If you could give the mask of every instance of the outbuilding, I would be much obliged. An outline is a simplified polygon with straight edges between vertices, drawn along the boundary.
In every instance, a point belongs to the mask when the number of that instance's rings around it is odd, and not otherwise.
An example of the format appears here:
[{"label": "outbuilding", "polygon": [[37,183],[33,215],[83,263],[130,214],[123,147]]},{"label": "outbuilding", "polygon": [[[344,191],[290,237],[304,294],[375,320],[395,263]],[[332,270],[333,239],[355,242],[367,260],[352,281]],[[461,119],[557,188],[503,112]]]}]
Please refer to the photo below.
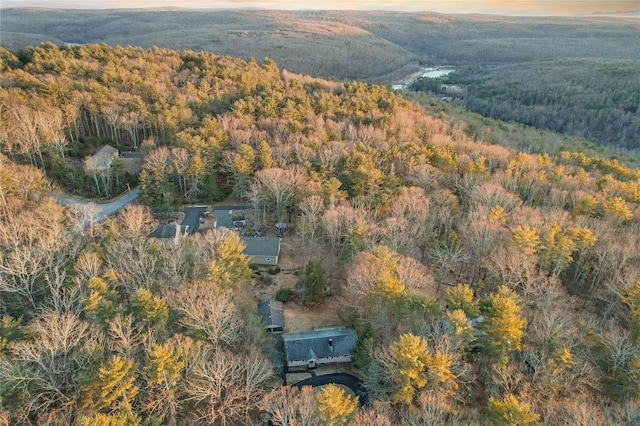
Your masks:
[{"label": "outbuilding", "polygon": [[284,314],[284,306],[282,302],[271,300],[266,300],[258,304],[258,313],[268,332],[273,333],[283,333],[285,325]]}]

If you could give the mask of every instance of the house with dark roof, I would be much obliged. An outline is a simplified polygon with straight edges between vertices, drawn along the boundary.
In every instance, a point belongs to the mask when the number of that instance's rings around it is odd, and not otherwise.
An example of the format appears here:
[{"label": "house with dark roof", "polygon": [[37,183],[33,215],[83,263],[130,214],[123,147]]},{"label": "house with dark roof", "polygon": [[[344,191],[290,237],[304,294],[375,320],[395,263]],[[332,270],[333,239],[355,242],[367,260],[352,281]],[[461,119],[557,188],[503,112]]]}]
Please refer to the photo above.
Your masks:
[{"label": "house with dark roof", "polygon": [[177,223],[172,221],[172,222],[165,224],[159,224],[153,232],[149,236],[149,238],[154,238],[161,242],[171,245],[176,246],[180,240],[189,234],[189,226],[178,225]]},{"label": "house with dark roof", "polygon": [[283,333],[285,325],[284,314],[284,307],[282,302],[271,300],[267,300],[258,304],[258,313],[268,332],[273,333]]},{"label": "house with dark roof", "polygon": [[288,368],[297,367],[314,368],[318,365],[323,364],[351,362],[351,350],[355,345],[357,338],[357,334],[354,329],[344,328],[329,329],[315,330],[310,332],[296,333],[289,333],[283,334],[283,338],[286,362]]},{"label": "house with dark roof", "polygon": [[252,262],[258,265],[277,265],[280,251],[280,238],[275,237],[241,237],[245,247],[242,253],[249,257]]}]

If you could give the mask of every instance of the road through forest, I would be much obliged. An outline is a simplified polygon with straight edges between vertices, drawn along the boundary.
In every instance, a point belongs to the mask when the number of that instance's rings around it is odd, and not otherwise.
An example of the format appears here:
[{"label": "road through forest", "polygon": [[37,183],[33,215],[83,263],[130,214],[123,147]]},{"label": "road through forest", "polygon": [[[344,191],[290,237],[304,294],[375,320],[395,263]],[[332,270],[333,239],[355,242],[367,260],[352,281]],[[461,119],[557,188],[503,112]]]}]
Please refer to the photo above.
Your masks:
[{"label": "road through forest", "polygon": [[59,204],[71,207],[73,207],[83,214],[83,226],[86,227],[91,223],[99,222],[103,220],[107,217],[115,214],[122,208],[130,203],[138,197],[140,188],[138,186],[108,202],[101,203],[97,203],[89,200],[62,195],[53,195],[53,197]]}]

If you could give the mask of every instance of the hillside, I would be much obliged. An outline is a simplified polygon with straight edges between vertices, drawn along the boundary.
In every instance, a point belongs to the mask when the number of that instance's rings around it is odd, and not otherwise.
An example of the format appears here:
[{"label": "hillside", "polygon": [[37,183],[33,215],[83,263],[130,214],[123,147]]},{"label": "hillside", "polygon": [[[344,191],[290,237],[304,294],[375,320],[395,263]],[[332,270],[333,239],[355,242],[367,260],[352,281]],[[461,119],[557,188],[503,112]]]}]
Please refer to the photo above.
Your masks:
[{"label": "hillside", "polygon": [[268,57],[276,61],[282,68],[299,73],[343,79],[359,79],[386,82],[405,67],[417,69],[419,62],[432,64],[509,63],[571,57],[640,61],[638,22],[632,18],[612,18],[512,17],[481,15],[447,15],[431,13],[236,10],[222,11],[203,11],[173,10],[169,11],[4,9],[0,18],[2,43],[5,48],[16,49],[30,45],[37,40],[67,43],[101,43],[179,49],[202,50],[247,59]]},{"label": "hillside", "polygon": [[[334,417],[353,425],[388,424],[510,424],[517,417],[519,424],[638,424],[640,411],[640,171],[615,160],[568,150],[529,154],[485,142],[495,136],[481,128],[465,126],[444,111],[433,115],[382,85],[330,81],[281,70],[274,61],[245,60],[203,52],[90,45],[60,47],[50,43],[25,50],[19,58],[1,48],[0,103],[0,377],[0,420],[10,424],[253,424],[268,418],[281,425],[287,418],[321,424]],[[288,304],[304,303],[308,314],[339,305],[340,319],[359,333],[350,368],[364,381],[371,404],[360,407],[330,386],[318,394],[282,386],[269,361],[274,342],[256,316],[255,290],[270,280],[250,266],[237,232],[217,228],[166,244],[147,237],[159,219],[169,217],[185,203],[208,203],[230,196],[252,206],[252,230],[271,236],[276,223],[286,222],[291,234],[282,238],[300,259],[296,285],[278,295]],[[60,206],[45,195],[54,183],[84,194],[102,196],[120,191],[127,180],[140,183],[140,205],[131,206],[104,222],[81,226],[92,211],[74,211]],[[83,160],[104,145],[145,155],[140,175],[130,173],[112,149],[109,165],[99,169]]]},{"label": "hillside", "polygon": [[[505,121],[515,121],[572,136],[583,137],[598,145],[619,150],[637,151],[640,138],[640,119],[636,101],[640,76],[640,26],[634,18],[588,17],[513,17],[482,15],[450,15],[431,13],[234,10],[191,11],[187,10],[71,10],[5,9],[0,16],[0,35],[3,47],[15,50],[47,40],[56,43],[100,43],[204,51],[246,59],[269,57],[289,71],[328,78],[363,80],[387,84],[411,73],[426,65],[450,65],[459,70],[450,78],[463,88],[462,96],[453,100],[474,112]],[[623,68],[623,73],[610,71]]]}]

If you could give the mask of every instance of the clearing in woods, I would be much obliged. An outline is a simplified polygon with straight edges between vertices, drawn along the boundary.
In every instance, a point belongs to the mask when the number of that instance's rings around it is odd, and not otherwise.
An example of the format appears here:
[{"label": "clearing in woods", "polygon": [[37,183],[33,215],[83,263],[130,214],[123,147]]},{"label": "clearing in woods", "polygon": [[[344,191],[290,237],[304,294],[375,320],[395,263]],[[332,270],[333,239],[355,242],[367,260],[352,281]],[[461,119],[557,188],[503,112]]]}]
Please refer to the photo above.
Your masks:
[{"label": "clearing in woods", "polygon": [[[284,305],[286,333],[309,331],[320,328],[340,327],[345,326],[338,313],[342,303],[334,296],[328,296],[320,306],[312,308],[304,307],[299,298],[293,297]],[[283,237],[281,241],[281,250],[278,265],[283,271],[271,276],[274,284],[266,285],[256,281],[255,296],[259,301],[270,299],[275,299],[276,292],[281,288],[294,288],[298,278],[297,271],[301,272],[306,260],[306,251],[302,246],[300,240],[293,231],[287,236]],[[266,271],[261,274],[268,274]]]}]

